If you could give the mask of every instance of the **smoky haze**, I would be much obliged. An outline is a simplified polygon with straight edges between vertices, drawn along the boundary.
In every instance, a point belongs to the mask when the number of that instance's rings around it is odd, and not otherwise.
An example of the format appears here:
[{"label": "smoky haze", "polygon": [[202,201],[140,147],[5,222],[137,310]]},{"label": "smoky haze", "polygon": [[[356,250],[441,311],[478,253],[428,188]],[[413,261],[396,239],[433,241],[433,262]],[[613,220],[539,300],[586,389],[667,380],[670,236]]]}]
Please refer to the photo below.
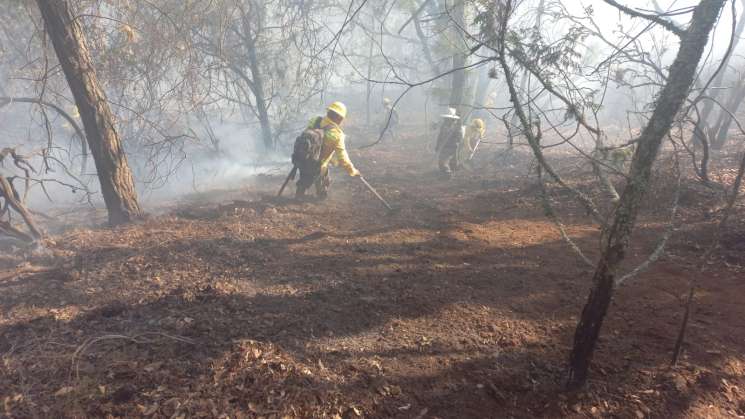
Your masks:
[{"label": "smoky haze", "polygon": [[[449,107],[447,93],[449,78],[438,73],[446,73],[452,57],[447,51],[478,39],[477,7],[466,14],[464,33],[436,39],[430,32],[453,27],[452,16],[442,16],[423,9],[422,22],[412,25],[410,7],[393,3],[367,2],[348,14],[337,9],[325,10],[326,22],[306,21],[298,10],[283,16],[265,18],[278,25],[257,36],[259,68],[234,64],[251,55],[238,49],[242,41],[209,25],[238,17],[228,3],[179,12],[173,2],[163,1],[160,13],[143,4],[124,8],[81,1],[75,9],[82,14],[96,64],[112,104],[139,191],[149,205],[190,192],[243,186],[258,174],[277,174],[288,169],[292,142],[311,116],[322,114],[326,105],[336,99],[349,102],[349,141],[351,148],[374,142],[384,126],[383,97],[394,101],[402,119],[431,133],[439,115]],[[639,18],[631,18],[602,1],[535,1],[520,2],[520,20],[529,28],[540,3],[545,9],[539,31],[549,41],[562,38],[573,26],[581,25],[601,31],[580,41],[581,71],[592,76],[575,82],[604,99],[598,117],[612,142],[627,142],[645,121],[644,108],[659,91],[659,86],[646,82],[604,85],[603,77],[633,65],[621,62],[604,66],[631,37],[661,69],[669,65],[678,46],[674,35]],[[29,194],[29,205],[41,208],[77,203],[86,195],[56,182],[90,188],[92,203],[101,206],[92,159],[81,175],[81,147],[72,127],[51,108],[11,102],[0,108],[1,145],[38,155],[32,158],[34,167],[44,166],[38,152],[48,145],[55,159],[36,178],[55,178],[44,188],[34,187]],[[2,17],[5,28],[0,65],[4,97],[43,97],[69,113],[82,125],[60,72],[46,73],[39,60],[54,62],[50,48],[42,48],[35,27],[23,22],[39,18],[36,13],[26,14],[19,1]],[[464,105],[468,117],[484,116],[490,130],[506,135],[502,121],[510,105],[503,78],[487,76],[494,67],[488,48],[480,48],[466,59],[468,87]],[[720,63],[732,35],[732,10],[728,7],[722,12],[700,72],[709,75]],[[659,1],[628,4],[646,13],[671,12],[673,21],[684,26],[696,1]],[[268,104],[267,129],[263,129],[256,93],[252,91],[259,78],[263,84],[260,101]],[[162,11],[194,29],[180,32],[157,18]],[[728,67],[741,67],[742,48],[739,44]],[[561,125],[564,117],[561,111],[545,115],[552,124]],[[535,99],[547,108],[559,106],[551,97],[539,96]],[[313,44],[299,40],[300,32],[314,35]],[[145,56],[146,70],[131,65],[141,56]],[[274,146],[268,148],[261,137],[269,134]],[[734,83],[733,75],[723,79],[724,89]],[[590,139],[577,142],[581,147],[592,147]],[[161,57],[143,55],[148,49]],[[145,71],[152,71],[147,80],[142,80]],[[737,3],[736,14],[744,12]],[[78,179],[65,175],[66,169]]]}]

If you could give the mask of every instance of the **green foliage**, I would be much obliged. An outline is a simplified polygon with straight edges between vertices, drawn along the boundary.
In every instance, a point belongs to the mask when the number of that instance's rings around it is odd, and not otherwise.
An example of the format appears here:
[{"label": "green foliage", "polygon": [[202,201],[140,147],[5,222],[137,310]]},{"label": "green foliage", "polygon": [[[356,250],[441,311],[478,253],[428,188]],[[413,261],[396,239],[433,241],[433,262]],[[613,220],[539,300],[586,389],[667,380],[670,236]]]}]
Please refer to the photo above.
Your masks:
[{"label": "green foliage", "polygon": [[522,31],[510,30],[507,36],[507,48],[513,58],[523,66],[530,66],[539,71],[548,79],[563,72],[579,71],[582,60],[582,54],[580,50],[582,43],[589,34],[587,30],[578,26],[572,26],[559,39],[552,41],[546,39],[539,30],[534,29],[529,32],[527,36],[521,35]]}]

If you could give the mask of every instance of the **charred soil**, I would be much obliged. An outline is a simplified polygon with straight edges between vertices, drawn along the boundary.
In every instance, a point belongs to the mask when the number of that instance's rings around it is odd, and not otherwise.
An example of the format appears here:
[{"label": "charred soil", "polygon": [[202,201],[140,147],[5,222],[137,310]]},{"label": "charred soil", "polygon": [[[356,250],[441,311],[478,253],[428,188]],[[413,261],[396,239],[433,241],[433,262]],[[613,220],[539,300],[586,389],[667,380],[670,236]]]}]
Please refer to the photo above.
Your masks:
[{"label": "charred soil", "polygon": [[[404,136],[397,142],[350,153],[368,180],[401,210],[391,215],[358,182],[335,171],[331,198],[321,203],[272,198],[284,178],[265,177],[255,186],[191,196],[136,224],[114,228],[73,227],[48,238],[23,266],[12,266],[6,259],[0,277],[0,417],[276,417],[473,418],[592,417],[731,417],[745,414],[745,230],[741,206],[723,238],[715,260],[699,273],[699,256],[710,241],[718,213],[704,192],[685,183],[677,226],[665,257],[619,289],[604,327],[588,388],[580,393],[564,393],[564,372],[576,322],[590,287],[591,270],[562,241],[556,227],[544,216],[526,154],[482,148],[471,170],[458,171],[450,181],[437,178],[434,158],[421,139]],[[645,259],[663,232],[669,199],[663,187],[645,213],[632,246],[628,269]],[[553,195],[569,232],[592,258],[597,256],[599,230],[558,189]],[[690,279],[701,278],[682,363],[668,367]],[[573,181],[589,178],[590,168],[577,168]]]}]

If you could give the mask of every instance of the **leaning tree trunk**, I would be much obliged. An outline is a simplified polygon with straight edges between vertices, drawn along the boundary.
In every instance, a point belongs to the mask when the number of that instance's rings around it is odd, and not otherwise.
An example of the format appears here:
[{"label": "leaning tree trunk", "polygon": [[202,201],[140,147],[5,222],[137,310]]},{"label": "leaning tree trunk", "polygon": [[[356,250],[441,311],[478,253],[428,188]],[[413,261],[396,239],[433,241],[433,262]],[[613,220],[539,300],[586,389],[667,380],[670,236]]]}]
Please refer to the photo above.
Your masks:
[{"label": "leaning tree trunk", "polygon": [[696,70],[712,29],[726,0],[702,0],[695,9],[690,26],[683,35],[677,56],[670,69],[667,85],[662,89],[651,117],[639,138],[638,145],[633,157],[630,178],[621,196],[612,225],[607,232],[603,252],[593,277],[593,287],[581,315],[574,337],[574,345],[570,359],[568,386],[574,388],[581,387],[586,382],[590,364],[604,318],[607,312],[613,293],[615,275],[625,256],[641,202],[649,186],[652,166],[657,156],[662,141],[671,128],[673,121],[685,100],[696,75]]},{"label": "leaning tree trunk", "polygon": [[79,23],[73,17],[67,0],[37,0],[37,4],[41,12],[47,32],[52,42],[61,67],[65,75],[82,119],[87,139],[96,167],[103,197],[108,211],[110,225],[116,225],[131,221],[142,214],[138,201],[131,172],[118,134],[114,125],[114,119],[93,67],[84,34]]}]

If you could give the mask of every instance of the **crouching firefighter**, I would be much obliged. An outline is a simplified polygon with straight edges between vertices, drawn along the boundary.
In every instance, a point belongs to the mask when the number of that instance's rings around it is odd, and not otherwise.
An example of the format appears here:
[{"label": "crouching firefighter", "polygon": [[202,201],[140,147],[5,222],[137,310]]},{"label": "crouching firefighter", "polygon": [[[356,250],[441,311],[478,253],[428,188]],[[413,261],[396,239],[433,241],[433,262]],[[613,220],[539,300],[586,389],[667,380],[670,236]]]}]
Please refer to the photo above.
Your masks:
[{"label": "crouching firefighter", "polygon": [[326,117],[319,116],[311,119],[307,127],[296,140],[292,157],[292,162],[299,172],[299,179],[296,184],[296,198],[303,198],[308,187],[315,186],[317,197],[324,200],[327,196],[330,185],[329,168],[330,164],[338,165],[344,168],[350,176],[359,176],[360,172],[355,168],[348,155],[345,146],[345,135],[340,127],[347,113],[346,106],[340,102],[334,102],[327,109]]},{"label": "crouching firefighter", "polygon": [[436,149],[438,160],[438,166],[441,173],[444,177],[448,179],[452,176],[452,172],[459,169],[464,160],[462,155],[464,150],[464,128],[461,123],[460,119],[455,108],[449,108],[449,113],[440,116],[443,118],[436,144]]}]

